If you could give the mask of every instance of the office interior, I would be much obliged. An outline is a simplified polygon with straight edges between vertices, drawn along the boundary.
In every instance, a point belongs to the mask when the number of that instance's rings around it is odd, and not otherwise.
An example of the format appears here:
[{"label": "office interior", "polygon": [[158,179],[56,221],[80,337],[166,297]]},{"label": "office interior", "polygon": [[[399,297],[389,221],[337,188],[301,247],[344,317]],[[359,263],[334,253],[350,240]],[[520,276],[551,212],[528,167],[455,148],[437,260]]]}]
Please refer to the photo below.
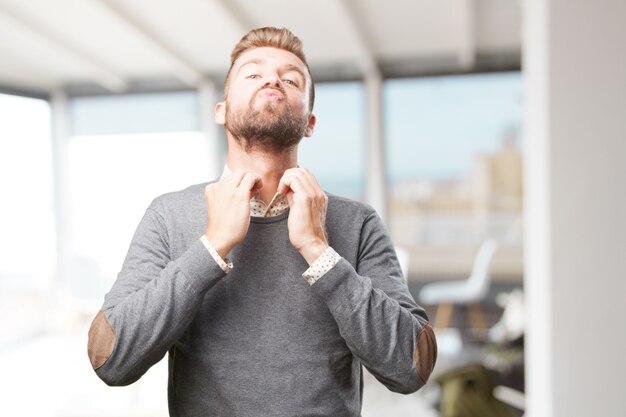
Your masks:
[{"label": "office interior", "polygon": [[624,384],[626,261],[626,3],[621,0],[576,3],[552,0],[323,0],[319,2],[226,0],[0,0],[0,183],[2,187],[0,273],[0,364],[2,371],[0,415],[35,416],[167,416],[167,366],[163,360],[136,383],[124,388],[107,388],[91,370],[86,351],[87,330],[119,270],[136,225],[154,196],[218,178],[225,164],[226,137],[213,120],[214,105],[221,99],[231,48],[251,27],[286,26],[302,39],[316,87],[316,132],[301,143],[299,163],[313,171],[326,191],[368,203],[380,214],[393,240],[411,293],[432,319],[440,352],[433,376],[425,387],[412,395],[393,394],[366,372],[362,416],[494,416],[569,417],[626,415]]}]

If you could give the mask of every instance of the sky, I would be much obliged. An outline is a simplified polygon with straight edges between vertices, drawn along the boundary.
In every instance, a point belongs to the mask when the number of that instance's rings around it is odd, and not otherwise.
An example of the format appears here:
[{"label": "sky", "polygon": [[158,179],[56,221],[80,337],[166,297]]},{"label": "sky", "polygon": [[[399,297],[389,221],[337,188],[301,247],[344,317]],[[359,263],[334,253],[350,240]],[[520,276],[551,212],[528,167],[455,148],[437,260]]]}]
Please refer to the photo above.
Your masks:
[{"label": "sky", "polygon": [[460,177],[470,170],[473,156],[478,152],[492,151],[500,147],[504,132],[511,128],[520,129],[522,120],[522,80],[519,72],[509,73],[481,74],[462,76],[447,76],[396,80],[388,81],[384,96],[385,122],[387,141],[387,160],[392,180],[414,176],[433,178]]}]

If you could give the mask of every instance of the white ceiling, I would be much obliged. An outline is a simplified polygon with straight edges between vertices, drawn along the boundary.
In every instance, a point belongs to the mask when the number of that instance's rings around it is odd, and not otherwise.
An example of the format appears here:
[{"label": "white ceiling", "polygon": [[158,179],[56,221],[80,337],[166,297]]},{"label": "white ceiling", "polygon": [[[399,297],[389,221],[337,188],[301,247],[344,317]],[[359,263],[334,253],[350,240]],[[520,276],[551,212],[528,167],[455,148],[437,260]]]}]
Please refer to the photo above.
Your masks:
[{"label": "white ceiling", "polygon": [[231,49],[250,28],[270,25],[288,27],[303,40],[308,60],[315,79],[355,78],[370,73],[391,76],[438,72],[469,71],[519,65],[521,34],[520,0],[204,0],[0,0],[0,87],[44,94],[60,88],[92,86],[104,91],[117,92],[128,91],[139,83],[168,84],[194,88],[203,77],[221,78],[227,69]]}]

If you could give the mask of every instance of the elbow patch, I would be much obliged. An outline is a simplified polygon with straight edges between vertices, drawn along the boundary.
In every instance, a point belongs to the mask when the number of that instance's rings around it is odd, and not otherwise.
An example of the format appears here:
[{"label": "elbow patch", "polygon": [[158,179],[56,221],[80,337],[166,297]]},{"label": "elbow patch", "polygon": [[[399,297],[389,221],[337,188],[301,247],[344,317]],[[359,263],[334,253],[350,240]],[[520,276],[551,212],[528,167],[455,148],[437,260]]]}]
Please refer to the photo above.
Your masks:
[{"label": "elbow patch", "polygon": [[435,335],[430,324],[426,323],[417,338],[417,341],[413,357],[418,372],[420,377],[425,384],[427,382],[434,368],[437,356],[437,345]]},{"label": "elbow patch", "polygon": [[101,367],[108,359],[111,355],[115,346],[116,336],[114,331],[111,325],[107,319],[103,311],[100,311],[94,319],[88,333],[88,355],[93,369],[95,370]]}]

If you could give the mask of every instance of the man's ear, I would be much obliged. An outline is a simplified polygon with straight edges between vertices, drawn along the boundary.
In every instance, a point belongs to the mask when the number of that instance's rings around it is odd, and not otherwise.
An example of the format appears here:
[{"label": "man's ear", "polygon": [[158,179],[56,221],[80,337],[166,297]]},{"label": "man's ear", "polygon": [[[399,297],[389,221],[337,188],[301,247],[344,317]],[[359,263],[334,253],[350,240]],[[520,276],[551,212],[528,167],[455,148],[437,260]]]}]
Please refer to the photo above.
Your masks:
[{"label": "man's ear", "polygon": [[308,137],[312,136],[314,129],[314,128],[316,121],[316,117],[315,115],[311,113],[309,117],[309,119],[307,127],[305,133],[304,137]]},{"label": "man's ear", "polygon": [[225,124],[225,107],[226,105],[224,101],[220,102],[218,102],[215,107],[215,116],[214,121],[215,119],[216,124],[223,125]]}]

